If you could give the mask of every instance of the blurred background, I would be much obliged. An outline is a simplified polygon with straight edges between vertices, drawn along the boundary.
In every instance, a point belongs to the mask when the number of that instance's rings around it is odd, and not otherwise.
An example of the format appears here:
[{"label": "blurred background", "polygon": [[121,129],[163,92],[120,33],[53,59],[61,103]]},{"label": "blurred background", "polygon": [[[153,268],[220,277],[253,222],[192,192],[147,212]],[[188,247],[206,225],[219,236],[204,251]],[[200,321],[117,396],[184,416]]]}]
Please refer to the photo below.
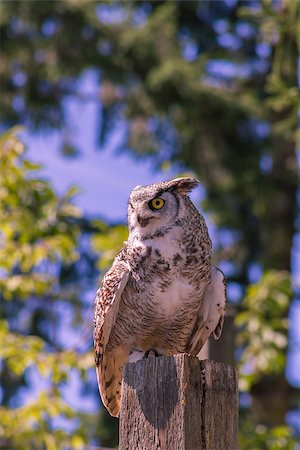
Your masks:
[{"label": "blurred background", "polygon": [[201,186],[192,198],[207,220],[214,247],[214,261],[225,273],[228,280],[228,303],[225,329],[221,341],[209,345],[208,356],[213,359],[238,364],[240,376],[240,427],[239,448],[243,450],[299,448],[300,422],[300,299],[299,80],[300,4],[299,0],[147,1],[1,1],[1,83],[0,280],[1,293],[0,348],[1,363],[0,447],[4,449],[97,449],[101,447],[116,447],[118,443],[118,421],[110,417],[102,407],[97,387],[92,351],[93,301],[98,282],[127,236],[126,215],[128,195],[134,186],[190,173],[201,181]]}]

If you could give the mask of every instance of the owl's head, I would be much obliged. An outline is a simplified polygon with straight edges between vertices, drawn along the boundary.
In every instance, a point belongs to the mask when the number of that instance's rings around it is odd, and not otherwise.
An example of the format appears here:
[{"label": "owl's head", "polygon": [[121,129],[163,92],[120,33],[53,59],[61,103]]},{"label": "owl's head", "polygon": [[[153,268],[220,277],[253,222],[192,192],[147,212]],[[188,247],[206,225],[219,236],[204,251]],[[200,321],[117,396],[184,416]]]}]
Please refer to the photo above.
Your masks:
[{"label": "owl's head", "polygon": [[144,186],[136,186],[131,193],[128,206],[128,222],[130,232],[134,232],[141,236],[146,236],[154,234],[168,227],[183,216],[186,211],[184,207],[189,199],[187,195],[199,182],[193,178],[184,177],[165,182],[162,182]]}]

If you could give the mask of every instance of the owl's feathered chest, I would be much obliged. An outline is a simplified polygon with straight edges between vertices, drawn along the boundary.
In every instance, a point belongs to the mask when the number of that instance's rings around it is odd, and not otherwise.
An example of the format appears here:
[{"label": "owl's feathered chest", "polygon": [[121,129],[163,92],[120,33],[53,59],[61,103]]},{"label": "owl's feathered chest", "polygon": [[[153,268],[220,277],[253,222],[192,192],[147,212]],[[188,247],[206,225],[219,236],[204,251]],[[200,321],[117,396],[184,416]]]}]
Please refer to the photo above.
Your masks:
[{"label": "owl's feathered chest", "polygon": [[180,230],[173,230],[161,237],[142,241],[134,240],[126,245],[123,249],[124,253],[122,256],[130,265],[133,280],[152,283],[156,277],[167,282],[168,279],[175,277],[181,277],[193,284],[197,279],[209,281],[211,253],[210,242],[206,242],[193,232],[184,234]]},{"label": "owl's feathered chest", "polygon": [[205,287],[210,269],[210,259],[201,246],[200,240],[194,239],[184,242],[178,233],[170,233],[162,238],[151,239],[141,242],[133,242],[126,250],[126,258],[131,268],[131,272],[127,287],[124,293],[124,302],[134,309],[139,309],[147,315],[152,314],[153,318],[167,319],[186,310],[192,313],[199,307],[202,294]]},{"label": "owl's feathered chest", "polygon": [[187,242],[183,244],[176,234],[170,235],[161,239],[154,239],[147,241],[134,243],[124,248],[124,252],[120,257],[124,258],[130,267],[130,276],[121,298],[115,325],[112,332],[111,345],[118,345],[118,338],[126,346],[138,349],[146,350],[152,347],[163,348],[167,351],[184,351],[187,338],[193,330],[208,278],[207,272],[210,268],[210,255],[206,262],[199,242],[195,240],[193,244]]}]

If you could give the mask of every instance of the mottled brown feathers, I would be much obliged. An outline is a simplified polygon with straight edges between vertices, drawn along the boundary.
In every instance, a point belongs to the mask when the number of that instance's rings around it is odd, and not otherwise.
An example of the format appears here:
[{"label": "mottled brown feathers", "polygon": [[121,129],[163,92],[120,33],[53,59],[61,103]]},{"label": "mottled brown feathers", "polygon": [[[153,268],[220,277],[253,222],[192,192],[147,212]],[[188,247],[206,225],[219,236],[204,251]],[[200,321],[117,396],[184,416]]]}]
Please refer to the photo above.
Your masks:
[{"label": "mottled brown feathers", "polygon": [[[167,182],[137,187],[132,191],[128,209],[129,237],[102,281],[96,297],[94,342],[98,384],[103,402],[111,415],[118,416],[120,407],[120,390],[123,366],[134,353],[142,355],[152,349],[163,356],[186,352],[197,354],[209,336],[213,331],[218,338],[222,328],[225,304],[225,294],[223,282],[223,275],[211,266],[211,243],[204,218],[193,205],[187,194],[199,182],[191,178],[181,178]],[[156,196],[162,198],[165,205],[158,211],[153,211],[148,204]]]}]

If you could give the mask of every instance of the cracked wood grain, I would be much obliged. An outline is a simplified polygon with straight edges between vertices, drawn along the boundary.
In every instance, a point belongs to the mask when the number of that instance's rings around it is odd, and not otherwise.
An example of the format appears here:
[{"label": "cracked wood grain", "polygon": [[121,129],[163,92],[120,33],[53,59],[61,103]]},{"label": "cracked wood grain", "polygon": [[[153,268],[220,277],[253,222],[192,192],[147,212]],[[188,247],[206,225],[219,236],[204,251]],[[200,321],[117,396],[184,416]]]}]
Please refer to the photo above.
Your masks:
[{"label": "cracked wood grain", "polygon": [[123,378],[121,399],[120,432],[119,450],[237,450],[238,414],[237,372],[233,366],[212,361],[200,361],[195,357],[185,354],[180,354],[174,356],[157,358],[153,357],[131,364],[127,364],[123,371]]}]

